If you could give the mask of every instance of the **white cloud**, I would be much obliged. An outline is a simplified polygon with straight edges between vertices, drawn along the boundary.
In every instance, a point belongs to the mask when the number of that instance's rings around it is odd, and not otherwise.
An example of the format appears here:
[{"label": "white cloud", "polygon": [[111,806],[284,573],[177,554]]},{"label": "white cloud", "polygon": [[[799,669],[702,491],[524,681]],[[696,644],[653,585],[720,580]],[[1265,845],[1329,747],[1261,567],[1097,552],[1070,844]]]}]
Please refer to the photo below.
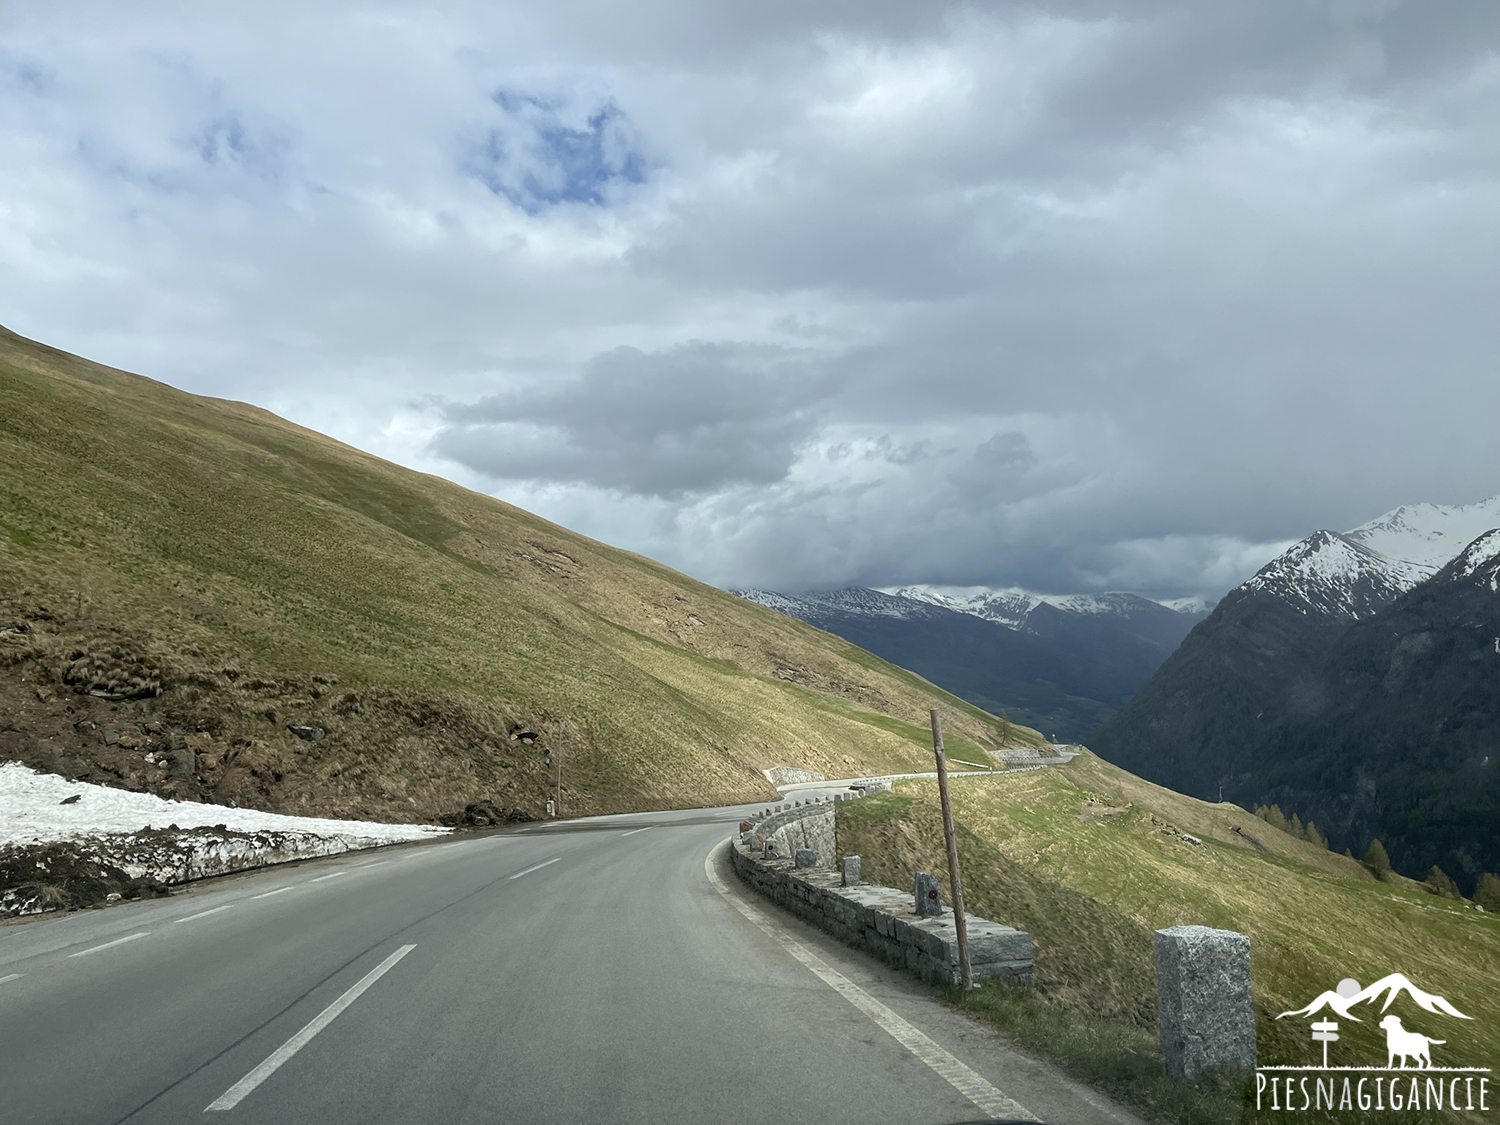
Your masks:
[{"label": "white cloud", "polygon": [[[420,468],[441,470],[583,530],[723,583],[946,582],[1222,591],[1286,541],[1322,525],[1349,526],[1405,500],[1464,501],[1498,491],[1500,448],[1488,432],[1500,392],[1492,376],[1500,142],[1491,106],[1500,85],[1500,12],[1489,2],[1345,8],[1263,3],[1116,5],[1061,1],[996,9],[961,5],[296,5],[272,2],[242,13],[173,3],[8,9],[0,33],[0,322],[44,341],[210,393],[246,398]],[[535,437],[532,475],[460,438],[498,424]],[[590,401],[641,407],[614,427],[585,411]],[[514,420],[475,420],[463,405],[509,404]]]}]

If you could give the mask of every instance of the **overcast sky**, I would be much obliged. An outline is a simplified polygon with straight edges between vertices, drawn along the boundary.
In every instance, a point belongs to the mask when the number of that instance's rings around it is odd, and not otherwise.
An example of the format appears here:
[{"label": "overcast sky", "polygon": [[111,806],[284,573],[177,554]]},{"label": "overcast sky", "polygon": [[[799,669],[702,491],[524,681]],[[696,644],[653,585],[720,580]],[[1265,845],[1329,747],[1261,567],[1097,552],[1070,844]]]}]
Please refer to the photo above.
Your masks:
[{"label": "overcast sky", "polygon": [[410,466],[437,472],[718,584],[779,588],[923,582],[1217,595],[1312,529],[1350,527],[1406,501],[1466,502],[1500,492],[1500,5],[1493,0],[1215,0],[954,4],[551,0],[518,5],[0,3],[0,323],[31,337],[198,392],[245,399]]}]

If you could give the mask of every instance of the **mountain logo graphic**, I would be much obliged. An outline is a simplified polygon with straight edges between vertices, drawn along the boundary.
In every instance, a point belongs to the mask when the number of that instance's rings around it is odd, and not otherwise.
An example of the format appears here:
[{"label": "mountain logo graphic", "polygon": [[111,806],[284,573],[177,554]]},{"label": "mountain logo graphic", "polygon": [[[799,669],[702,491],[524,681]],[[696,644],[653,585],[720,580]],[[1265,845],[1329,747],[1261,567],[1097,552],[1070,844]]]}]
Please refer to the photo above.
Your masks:
[{"label": "mountain logo graphic", "polygon": [[1430,1013],[1439,1013],[1465,1020],[1473,1019],[1461,1012],[1440,995],[1427,992],[1414,984],[1404,975],[1398,972],[1389,975],[1364,988],[1360,988],[1357,981],[1349,979],[1340,982],[1335,990],[1324,992],[1304,1008],[1281,1013],[1276,1019],[1298,1016],[1312,1016],[1325,1009],[1330,1009],[1342,1018],[1357,1022],[1362,1022],[1351,1010],[1355,1005],[1371,1002],[1384,994],[1385,1000],[1379,1011],[1384,1014],[1398,996],[1405,993],[1423,1010]]},{"label": "mountain logo graphic", "polygon": [[[1450,1109],[1488,1109],[1490,1067],[1442,1065],[1449,1032],[1443,1025],[1449,1020],[1474,1020],[1442,996],[1421,988],[1399,971],[1362,988],[1356,980],[1347,978],[1303,1007],[1280,1013],[1275,1019],[1309,1019],[1312,1043],[1321,1046],[1321,1064],[1257,1067],[1257,1109],[1269,1090],[1270,1110],[1288,1109],[1442,1110],[1446,1101]],[[1339,1041],[1339,1023],[1333,1017],[1355,1023],[1370,1022],[1384,1034],[1385,1065],[1330,1065],[1329,1047]],[[1399,997],[1435,1019],[1421,1018],[1422,1029],[1406,1028],[1399,1014],[1388,1011]],[[1299,1092],[1303,1105],[1295,1105]],[[1442,1038],[1427,1032],[1440,1031]]]}]

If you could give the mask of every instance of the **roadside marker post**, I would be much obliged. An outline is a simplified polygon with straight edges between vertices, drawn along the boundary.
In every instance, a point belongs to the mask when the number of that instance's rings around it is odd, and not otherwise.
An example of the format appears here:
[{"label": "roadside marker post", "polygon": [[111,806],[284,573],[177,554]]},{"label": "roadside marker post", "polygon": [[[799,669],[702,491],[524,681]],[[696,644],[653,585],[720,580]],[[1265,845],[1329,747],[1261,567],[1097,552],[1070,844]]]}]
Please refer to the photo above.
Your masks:
[{"label": "roadside marker post", "polygon": [[1325,1020],[1311,1023],[1313,1041],[1322,1041],[1323,1047],[1323,1069],[1328,1069],[1328,1043],[1338,1041],[1339,1037],[1337,1033],[1338,1023],[1332,1020]]},{"label": "roadside marker post", "polygon": [[954,826],[952,815],[940,718],[937,708],[932,708],[930,715],[942,812],[959,957],[961,982],[965,992],[974,988],[967,936],[967,930]]}]

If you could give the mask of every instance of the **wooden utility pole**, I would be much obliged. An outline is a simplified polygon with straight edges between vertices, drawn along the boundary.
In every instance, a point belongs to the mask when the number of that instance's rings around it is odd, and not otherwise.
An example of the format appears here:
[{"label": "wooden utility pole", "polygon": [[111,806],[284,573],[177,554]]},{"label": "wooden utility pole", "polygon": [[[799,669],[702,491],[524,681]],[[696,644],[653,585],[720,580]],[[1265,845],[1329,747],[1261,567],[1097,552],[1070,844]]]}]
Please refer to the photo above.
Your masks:
[{"label": "wooden utility pole", "polygon": [[930,715],[950,878],[950,887],[957,935],[961,980],[964,990],[968,991],[974,988],[967,936],[967,930],[958,857],[946,768],[946,762],[938,710],[933,708]]}]

